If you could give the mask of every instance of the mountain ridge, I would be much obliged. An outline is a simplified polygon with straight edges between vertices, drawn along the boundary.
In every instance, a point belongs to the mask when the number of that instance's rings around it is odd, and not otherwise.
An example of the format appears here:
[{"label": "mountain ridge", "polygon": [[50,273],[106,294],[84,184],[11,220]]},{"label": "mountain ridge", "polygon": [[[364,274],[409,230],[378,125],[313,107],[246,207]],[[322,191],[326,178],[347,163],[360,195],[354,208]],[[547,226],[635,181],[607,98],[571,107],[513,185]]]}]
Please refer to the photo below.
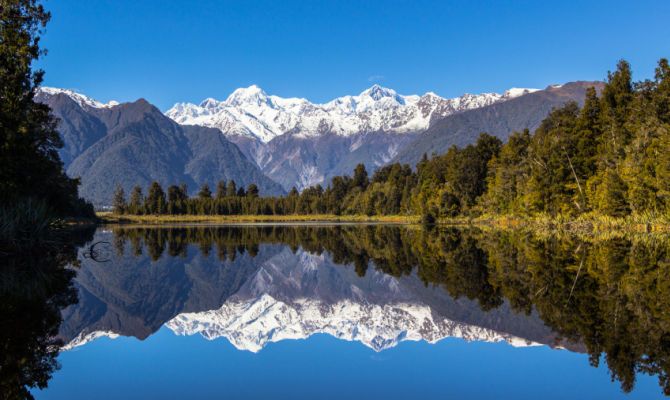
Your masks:
[{"label": "mountain ridge", "polygon": [[581,105],[584,101],[586,90],[590,87],[595,87],[598,93],[604,88],[604,83],[599,81],[577,81],[558,85],[552,85],[542,90],[537,91],[502,102],[471,110],[466,110],[436,121],[410,145],[402,149],[393,161],[409,164],[413,166],[420,160],[423,154],[441,154],[447,151],[453,145],[461,147],[474,143],[482,131],[506,141],[513,132],[528,129],[532,132],[538,127],[543,119],[555,108],[560,107],[570,101],[575,101]]},{"label": "mountain ridge", "polygon": [[[560,85],[551,85],[544,89],[512,88],[503,93],[465,94],[457,98],[445,99],[431,92],[420,95],[400,95],[394,90],[375,85],[356,95],[342,96],[322,104],[312,103],[303,98],[284,98],[268,94],[256,85],[235,90],[223,101],[208,97],[198,104],[178,103],[161,115],[185,132],[200,132],[199,138],[204,137],[200,128],[219,132],[220,139],[212,133],[209,143],[188,154],[182,154],[190,142],[174,146],[173,153],[186,166],[182,170],[197,171],[197,179],[178,178],[194,187],[206,180],[211,185],[218,181],[206,172],[226,160],[225,154],[236,151],[212,150],[226,147],[225,142],[233,143],[254,167],[243,168],[257,171],[282,187],[277,189],[265,181],[264,193],[275,194],[289,191],[293,186],[299,190],[319,184],[327,185],[334,176],[349,174],[358,163],[364,164],[369,173],[391,162],[409,163],[413,167],[423,154],[443,153],[452,145],[463,146],[474,142],[480,132],[486,132],[505,140],[511,132],[526,129],[534,130],[552,109],[571,101],[583,102],[586,86],[602,87],[602,82],[573,82]],[[142,99],[132,103],[102,103],[71,90],[45,88],[42,97],[54,98],[69,97],[79,107],[59,107],[59,102],[52,102],[65,130],[65,148],[60,152],[67,168],[72,162],[76,167],[70,173],[85,175],[88,167],[94,164],[95,156],[85,164],[75,159],[106,135],[112,120],[100,124],[100,115],[114,114],[132,104],[136,107],[146,107],[154,113],[160,111]],[[93,183],[89,180],[85,184],[100,186],[95,191],[104,191],[104,181]],[[135,179],[145,186],[149,179],[135,174]],[[218,173],[225,178],[241,174],[239,167],[236,174]],[[237,154],[234,161],[240,165],[247,165]],[[161,158],[155,143],[148,149],[155,149],[155,157]],[[178,179],[177,173],[163,180]],[[261,179],[258,173],[252,171],[251,176]],[[116,115],[120,123],[127,117]],[[151,173],[164,175],[162,170]],[[242,179],[244,185],[252,182]],[[194,165],[190,159],[198,160]]]},{"label": "mountain ridge", "polygon": [[199,125],[218,128],[227,136],[246,136],[267,143],[273,139],[286,134],[314,136],[328,132],[346,136],[355,134],[381,131],[397,133],[418,132],[428,128],[431,119],[447,116],[453,113],[511,99],[539,89],[513,88],[502,94],[495,93],[467,94],[451,99],[441,97],[430,91],[422,95],[401,95],[392,89],[374,85],[357,95],[345,95],[324,103],[313,103],[303,98],[285,98],[268,94],[255,84],[245,88],[238,88],[222,101],[209,97],[198,104],[188,103],[177,103],[164,114],[182,125]]},{"label": "mountain ridge", "polygon": [[64,144],[60,154],[68,175],[81,178],[80,194],[98,206],[105,206],[111,204],[112,195],[118,183],[128,194],[135,185],[146,187],[153,181],[157,181],[165,188],[171,184],[187,183],[191,193],[195,193],[203,182],[213,186],[220,180],[234,180],[240,185],[257,184],[262,194],[275,195],[285,193],[281,187],[263,174],[255,164],[247,159],[237,146],[229,141],[215,129],[197,126],[181,126],[165,116],[161,111],[144,99],[126,103],[101,103],[82,95],[73,96],[72,91],[48,89],[38,92],[37,100],[48,104],[56,117],[60,120],[58,128]]}]

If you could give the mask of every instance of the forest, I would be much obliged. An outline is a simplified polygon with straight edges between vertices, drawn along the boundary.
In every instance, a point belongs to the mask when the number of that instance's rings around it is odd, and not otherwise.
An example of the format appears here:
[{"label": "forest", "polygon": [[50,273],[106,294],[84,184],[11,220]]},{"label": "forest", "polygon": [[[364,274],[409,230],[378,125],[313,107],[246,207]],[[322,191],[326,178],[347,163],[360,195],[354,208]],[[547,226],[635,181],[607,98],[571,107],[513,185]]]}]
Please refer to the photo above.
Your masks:
[{"label": "forest", "polygon": [[487,214],[532,216],[538,214],[572,218],[585,214],[624,217],[632,214],[666,218],[670,213],[670,67],[666,59],[660,59],[653,79],[634,83],[630,65],[622,59],[614,72],[608,73],[606,84],[599,94],[594,88],[588,90],[582,106],[572,102],[551,111],[536,131],[513,132],[506,143],[483,132],[476,143],[463,148],[452,147],[444,155],[425,155],[415,168],[397,163],[384,166],[370,176],[362,163],[348,176],[337,176],[325,187],[316,185],[299,192],[295,189],[280,197],[263,197],[255,184],[239,188],[234,181],[220,181],[214,190],[205,182],[195,197],[189,197],[186,186],[171,185],[166,191],[156,181],[143,193],[142,187],[134,187],[128,199],[122,188],[117,188],[113,201],[114,211],[119,214],[258,215],[296,215],[323,214],[346,215],[421,215],[424,222],[431,223],[441,218]]}]

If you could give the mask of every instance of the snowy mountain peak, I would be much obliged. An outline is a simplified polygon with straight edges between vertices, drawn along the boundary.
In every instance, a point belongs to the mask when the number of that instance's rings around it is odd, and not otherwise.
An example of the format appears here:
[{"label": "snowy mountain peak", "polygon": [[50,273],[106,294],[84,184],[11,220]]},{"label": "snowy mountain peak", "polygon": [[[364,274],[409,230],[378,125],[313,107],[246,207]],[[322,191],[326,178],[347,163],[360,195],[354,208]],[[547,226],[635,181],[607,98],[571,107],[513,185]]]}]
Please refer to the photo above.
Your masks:
[{"label": "snowy mountain peak", "polygon": [[391,89],[385,88],[375,83],[374,85],[367,89],[363,91],[360,95],[362,97],[367,96],[371,98],[376,101],[380,100],[385,97],[392,98],[396,99],[398,96],[396,92]]},{"label": "snowy mountain peak", "polygon": [[[199,105],[199,107],[206,108],[214,108],[216,107],[221,103],[215,99],[210,97],[202,101]],[[181,103],[179,104],[183,104],[185,103]]]},{"label": "snowy mountain peak", "polygon": [[268,94],[256,85],[235,90],[224,102],[209,98],[198,104],[178,103],[166,112],[167,116],[181,124],[206,126],[220,129],[224,135],[231,137],[245,137],[265,143],[286,133],[299,137],[311,137],[327,134],[347,136],[372,132],[403,133],[418,133],[426,130],[432,121],[458,112],[486,106],[531,92],[536,89],[511,89],[504,94],[488,93],[477,95],[468,94],[452,99],[445,99],[431,92],[422,95],[401,95],[391,89],[376,84],[356,95],[347,95],[323,104],[316,104],[300,98],[284,98]]},{"label": "snowy mountain peak", "polygon": [[113,107],[119,105],[119,102],[113,100],[107,103],[103,103],[77,92],[73,90],[50,87],[43,86],[38,89],[38,94],[42,94],[48,96],[54,96],[60,94],[66,95],[82,107],[99,108],[106,108]]},{"label": "snowy mountain peak", "polygon": [[256,85],[252,85],[246,88],[241,88],[237,89],[227,98],[226,103],[231,106],[236,106],[251,105],[260,106],[265,103],[269,103],[269,99],[267,95],[261,88]]},{"label": "snowy mountain peak", "polygon": [[441,97],[435,93],[431,91],[427,92],[423,95],[422,94],[421,98],[431,98],[440,99]]},{"label": "snowy mountain peak", "polygon": [[524,88],[510,88],[503,93],[503,98],[505,98],[509,99],[518,97],[527,94],[532,93],[539,90],[540,89]]}]

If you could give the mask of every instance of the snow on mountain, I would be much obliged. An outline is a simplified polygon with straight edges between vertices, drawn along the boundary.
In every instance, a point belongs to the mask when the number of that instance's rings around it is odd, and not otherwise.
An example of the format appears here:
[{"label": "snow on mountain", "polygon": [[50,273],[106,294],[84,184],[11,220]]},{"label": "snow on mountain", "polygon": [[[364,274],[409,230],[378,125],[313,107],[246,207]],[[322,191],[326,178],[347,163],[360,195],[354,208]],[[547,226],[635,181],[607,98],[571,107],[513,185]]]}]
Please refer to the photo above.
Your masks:
[{"label": "snow on mountain", "polygon": [[[397,133],[418,132],[427,129],[433,118],[446,116],[461,111],[482,107],[533,92],[539,89],[511,88],[502,94],[486,93],[477,95],[467,94],[451,99],[445,99],[431,92],[422,95],[400,95],[393,90],[375,85],[354,96],[343,96],[324,104],[314,104],[303,98],[284,98],[266,94],[259,86],[254,85],[237,89],[223,102],[209,97],[197,105],[190,103],[177,103],[164,114],[180,124],[197,125],[218,128],[228,136],[246,136],[266,143],[276,137],[290,132],[302,136],[314,136],[328,132],[346,136],[355,134],[382,131]],[[115,101],[103,103],[72,90],[50,87],[40,87],[39,92],[52,96],[63,93],[83,107],[98,108],[108,108],[120,104]]]},{"label": "snow on mountain", "polygon": [[258,352],[269,343],[292,339],[305,339],[317,333],[325,333],[342,340],[357,341],[378,352],[394,347],[403,341],[424,341],[434,343],[447,337],[461,338],[468,341],[505,342],[517,347],[539,345],[521,338],[476,326],[464,324],[437,317],[427,305],[404,303],[380,305],[344,300],[331,305],[310,299],[302,299],[290,304],[277,300],[266,293],[259,297],[248,301],[228,301],[220,309],[197,313],[182,313],[165,324],[177,335],[193,335],[198,333],[208,340],[224,337],[239,350]]},{"label": "snow on mountain", "polygon": [[442,117],[461,111],[477,108],[513,98],[537,90],[513,88],[503,94],[487,93],[477,95],[467,94],[457,98],[446,99],[430,92],[421,96],[415,95],[403,96],[391,89],[375,85],[357,95],[340,97],[324,104],[314,104],[302,98],[285,98],[269,95],[256,85],[245,88],[237,89],[223,102],[209,97],[198,105],[190,103],[177,103],[165,114],[180,124],[205,126],[217,128],[229,136],[246,136],[266,143],[278,136],[289,133],[306,137],[329,133],[346,136],[356,134],[382,131],[395,133],[418,132],[427,129],[433,118]]},{"label": "snow on mountain", "polygon": [[508,99],[510,99],[518,97],[527,94],[532,93],[539,90],[540,89],[518,88],[511,88],[504,92],[503,97],[503,98]]},{"label": "snow on mountain", "polygon": [[107,103],[102,103],[98,101],[79,93],[72,90],[50,87],[41,87],[38,89],[38,93],[42,93],[50,96],[54,96],[59,94],[63,94],[69,97],[77,103],[82,107],[99,108],[107,108],[119,105],[119,102],[113,100]]}]

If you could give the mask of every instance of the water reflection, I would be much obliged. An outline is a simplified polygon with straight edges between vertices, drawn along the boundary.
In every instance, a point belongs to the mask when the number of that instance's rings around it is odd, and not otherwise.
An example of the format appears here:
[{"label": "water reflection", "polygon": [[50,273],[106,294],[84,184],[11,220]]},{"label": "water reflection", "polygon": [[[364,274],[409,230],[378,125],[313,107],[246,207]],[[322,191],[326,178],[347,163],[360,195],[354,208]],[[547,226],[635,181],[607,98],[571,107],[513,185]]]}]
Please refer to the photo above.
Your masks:
[{"label": "water reflection", "polygon": [[61,232],[59,236],[26,254],[0,254],[0,328],[0,398],[7,399],[33,398],[28,388],[45,388],[53,373],[59,366],[56,359],[63,341],[57,337],[62,320],[60,310],[77,302],[77,293],[73,285],[74,271],[67,266],[77,265],[77,247],[81,246],[93,236],[93,231],[88,229],[79,229],[66,232]]},{"label": "water reflection", "polygon": [[250,226],[242,227],[120,228],[98,232],[95,239],[113,243],[114,251],[109,264],[85,260],[76,279],[80,302],[66,309],[59,335],[70,349],[101,336],[133,336],[144,339],[165,325],[180,335],[200,334],[209,339],[224,337],[241,350],[259,351],[270,342],[306,337],[321,331],[346,340],[356,340],[378,351],[391,347],[404,340],[424,340],[433,342],[452,335],[470,340],[505,341],[517,346],[541,344],[587,352],[594,367],[603,359],[624,390],[632,390],[637,373],[655,374],[666,394],[670,393],[668,377],[670,340],[670,242],[665,238],[616,239],[584,241],[573,238],[539,237],[519,232],[489,232],[444,228],[430,229],[384,226]]}]

